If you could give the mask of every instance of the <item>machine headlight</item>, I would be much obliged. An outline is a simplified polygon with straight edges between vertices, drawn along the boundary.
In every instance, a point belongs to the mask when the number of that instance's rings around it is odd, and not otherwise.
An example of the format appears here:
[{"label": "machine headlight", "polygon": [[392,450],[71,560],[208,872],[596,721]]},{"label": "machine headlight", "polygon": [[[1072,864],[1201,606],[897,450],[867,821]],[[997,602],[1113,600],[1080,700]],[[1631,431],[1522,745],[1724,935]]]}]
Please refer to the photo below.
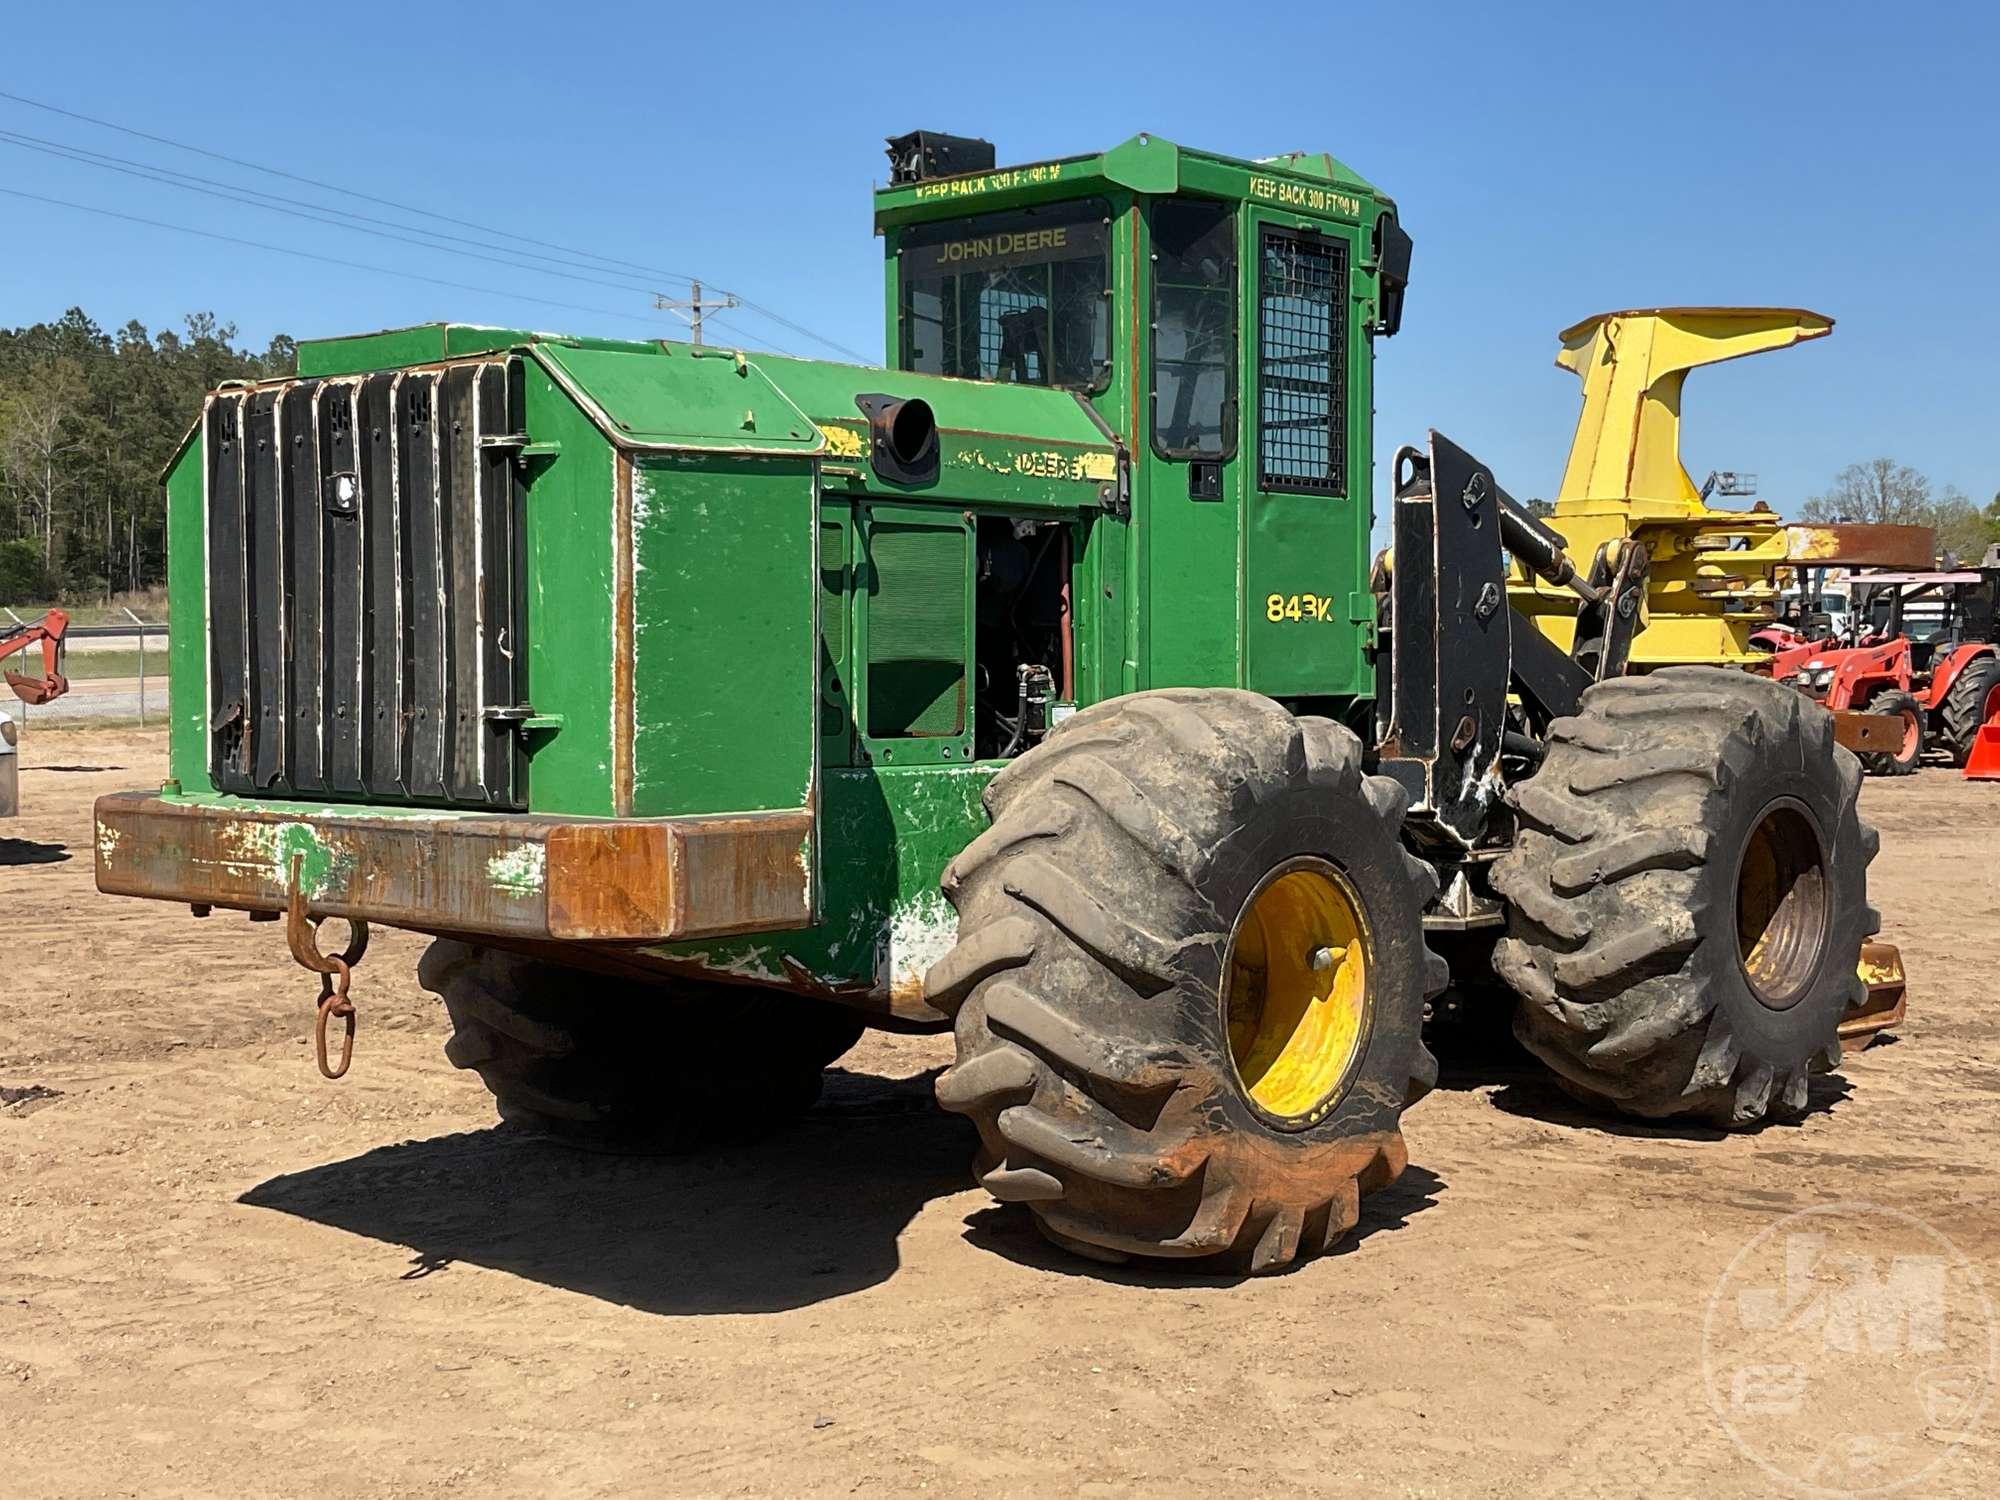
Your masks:
[{"label": "machine headlight", "polygon": [[327,476],[324,482],[324,495],[326,510],[337,516],[351,516],[357,513],[360,489],[357,474],[350,472],[337,472]]},{"label": "machine headlight", "polygon": [[1830,668],[1823,668],[1813,675],[1813,685],[1820,688],[1825,688],[1829,686],[1834,675],[1834,670]]}]

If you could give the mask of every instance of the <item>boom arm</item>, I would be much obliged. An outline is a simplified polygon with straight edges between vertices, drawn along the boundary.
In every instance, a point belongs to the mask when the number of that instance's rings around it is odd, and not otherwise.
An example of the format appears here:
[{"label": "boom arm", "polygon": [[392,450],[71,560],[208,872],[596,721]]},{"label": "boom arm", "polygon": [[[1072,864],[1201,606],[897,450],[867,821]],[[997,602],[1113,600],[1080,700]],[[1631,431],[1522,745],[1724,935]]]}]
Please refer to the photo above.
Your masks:
[{"label": "boom arm", "polygon": [[65,694],[69,685],[61,670],[68,616],[60,609],[50,609],[39,621],[24,625],[16,624],[0,633],[0,660],[40,643],[42,650],[43,671],[39,677],[31,677],[10,669],[5,671],[5,679],[18,698],[31,705],[46,703]]},{"label": "boom arm", "polygon": [[[1576,712],[1586,687],[1624,671],[1646,584],[1649,557],[1643,544],[1625,540],[1598,550],[1587,577],[1579,574],[1558,537],[1503,491],[1485,464],[1434,431],[1427,451],[1403,448],[1394,462],[1393,565],[1377,602],[1388,640],[1377,652],[1378,770],[1406,787],[1412,813],[1466,848],[1482,838],[1500,794],[1502,753],[1538,759],[1548,722]],[[1559,649],[1506,603],[1504,548],[1527,568],[1576,594],[1572,650]]]}]

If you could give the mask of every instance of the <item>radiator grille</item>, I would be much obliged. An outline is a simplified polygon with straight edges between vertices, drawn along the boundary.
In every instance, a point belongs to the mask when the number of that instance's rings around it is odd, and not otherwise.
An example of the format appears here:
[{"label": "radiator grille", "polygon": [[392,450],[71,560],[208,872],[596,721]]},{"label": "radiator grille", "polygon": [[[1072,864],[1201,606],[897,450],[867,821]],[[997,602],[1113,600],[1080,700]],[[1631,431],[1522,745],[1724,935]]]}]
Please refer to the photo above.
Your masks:
[{"label": "radiator grille", "polygon": [[965,528],[878,523],[870,530],[869,551],[874,577],[867,604],[868,733],[875,737],[942,737],[964,733],[966,718],[966,584],[970,541]]},{"label": "radiator grille", "polygon": [[522,495],[511,456],[520,424],[518,371],[504,360],[290,383],[213,395],[205,416],[210,768],[217,788],[238,793],[509,809],[526,803],[518,728],[523,682]]}]

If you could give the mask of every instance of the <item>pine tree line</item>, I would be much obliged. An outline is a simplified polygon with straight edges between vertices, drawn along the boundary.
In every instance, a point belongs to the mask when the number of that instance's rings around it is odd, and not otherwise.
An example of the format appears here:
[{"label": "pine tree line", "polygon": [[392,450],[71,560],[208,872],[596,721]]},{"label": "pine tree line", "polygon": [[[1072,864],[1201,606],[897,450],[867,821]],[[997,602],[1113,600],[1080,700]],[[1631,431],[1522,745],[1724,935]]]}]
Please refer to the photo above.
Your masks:
[{"label": "pine tree line", "polygon": [[136,320],[108,333],[77,307],[54,322],[0,330],[0,605],[97,598],[161,585],[165,577],[165,498],[160,473],[200,409],[203,394],[223,380],[291,374],[297,361],[294,340],[279,334],[262,353],[236,346],[237,330],[211,313],[190,314],[181,330],[152,333]]}]

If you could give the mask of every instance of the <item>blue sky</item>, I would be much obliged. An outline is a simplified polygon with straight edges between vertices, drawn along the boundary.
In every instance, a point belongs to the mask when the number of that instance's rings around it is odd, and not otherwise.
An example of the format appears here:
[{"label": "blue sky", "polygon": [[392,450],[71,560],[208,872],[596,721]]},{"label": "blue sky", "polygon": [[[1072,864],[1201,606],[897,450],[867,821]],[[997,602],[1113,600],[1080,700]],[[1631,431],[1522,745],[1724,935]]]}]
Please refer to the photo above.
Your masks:
[{"label": "blue sky", "polygon": [[[994,139],[1004,163],[1098,150],[1141,130],[1236,155],[1328,149],[1396,197],[1417,248],[1405,330],[1378,358],[1378,460],[1435,425],[1486,458],[1517,496],[1553,490],[1576,416],[1576,382],[1551,366],[1557,330],[1596,310],[1668,303],[1801,304],[1838,320],[1830,340],[1697,374],[1688,386],[1687,465],[1757,470],[1766,500],[1790,510],[1849,462],[1885,453],[1985,501],[2000,485],[1992,353],[2000,346],[2000,110],[1990,76],[2000,29],[1995,7],[1968,5],[1322,5],[1290,6],[1008,4],[889,13],[770,2],[733,7],[487,3],[471,23],[452,5],[349,3],[236,12],[163,4],[11,7],[0,89],[458,218],[729,286],[837,343],[879,358],[881,275],[868,212],[885,134],[921,126]],[[639,287],[602,287],[436,253],[87,167],[0,140],[0,187],[496,290],[497,296],[244,249],[0,193],[0,326],[46,319],[77,303],[108,325],[135,317],[154,327],[212,308],[257,344],[276,330],[308,337],[442,318],[634,336],[673,333]],[[0,130],[324,202],[327,195],[0,99]],[[827,348],[745,310],[728,318],[748,340],[823,355]]]}]

